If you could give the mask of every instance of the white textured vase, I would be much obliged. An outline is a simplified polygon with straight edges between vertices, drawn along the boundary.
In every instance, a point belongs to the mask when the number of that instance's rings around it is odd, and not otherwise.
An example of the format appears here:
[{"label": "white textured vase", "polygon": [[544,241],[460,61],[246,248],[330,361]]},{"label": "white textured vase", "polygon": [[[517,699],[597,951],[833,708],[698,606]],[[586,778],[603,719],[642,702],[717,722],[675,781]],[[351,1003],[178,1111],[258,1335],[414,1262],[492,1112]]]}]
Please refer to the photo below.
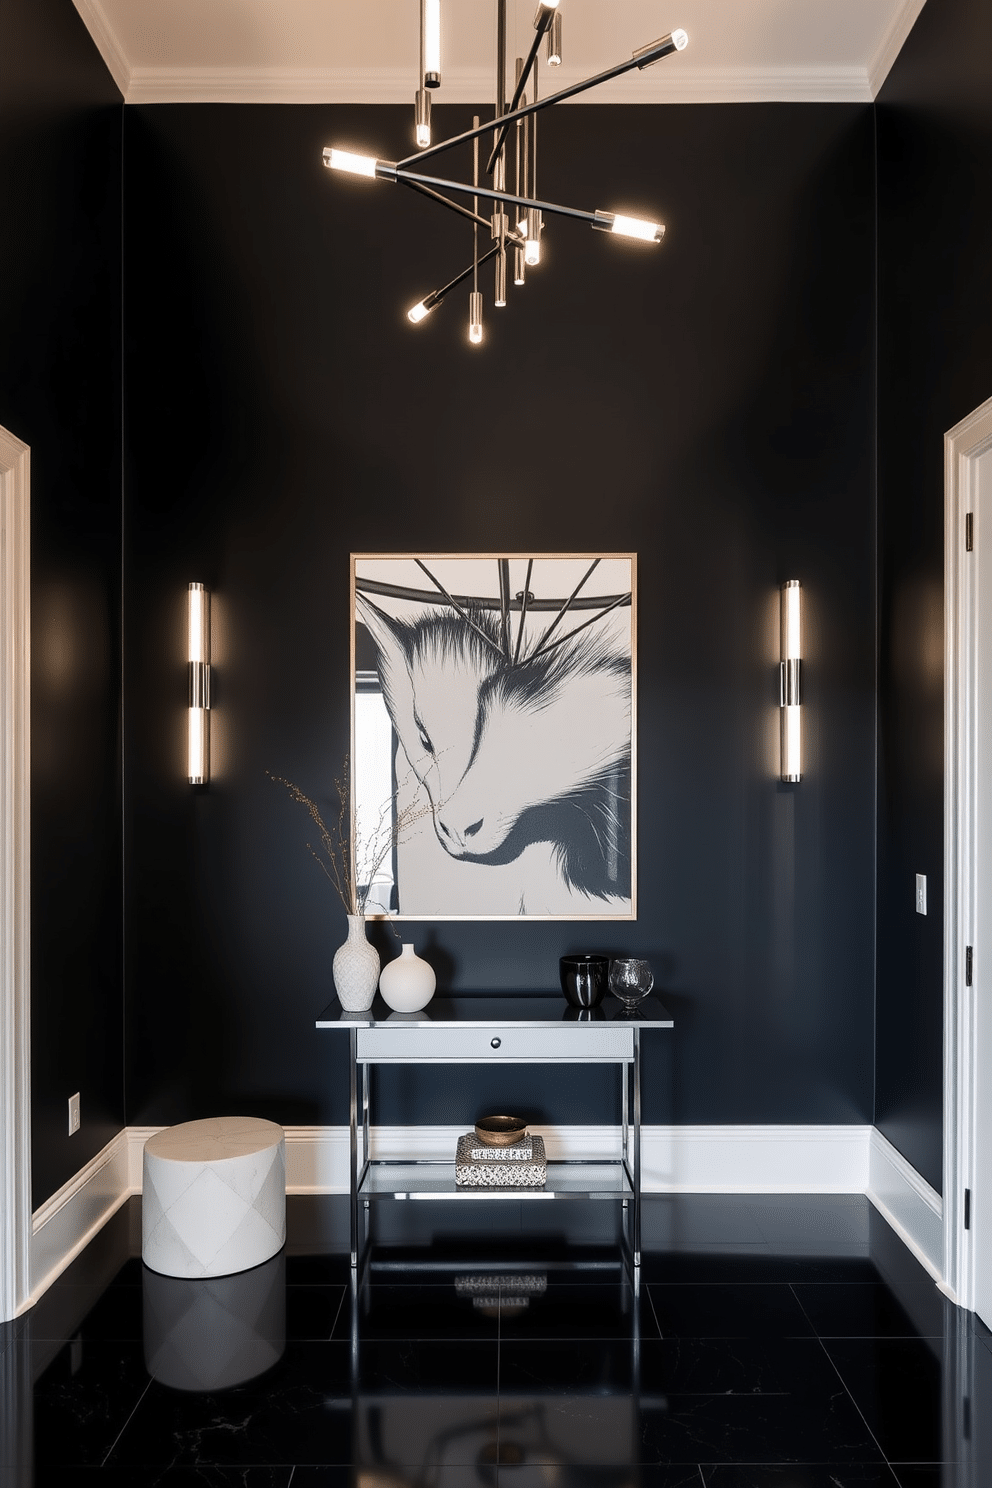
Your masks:
[{"label": "white textured vase", "polygon": [[415,954],[413,943],[403,943],[400,957],[388,963],[382,970],[379,980],[379,989],[384,1000],[391,1009],[398,1012],[416,1012],[426,1006],[434,994],[436,986],[435,974],[430,965]]},{"label": "white textured vase", "polygon": [[341,1006],[347,1011],[366,1011],[372,1006],[380,971],[380,955],[366,939],[364,916],[348,914],[348,938],[336,951],[332,963],[334,983]]}]

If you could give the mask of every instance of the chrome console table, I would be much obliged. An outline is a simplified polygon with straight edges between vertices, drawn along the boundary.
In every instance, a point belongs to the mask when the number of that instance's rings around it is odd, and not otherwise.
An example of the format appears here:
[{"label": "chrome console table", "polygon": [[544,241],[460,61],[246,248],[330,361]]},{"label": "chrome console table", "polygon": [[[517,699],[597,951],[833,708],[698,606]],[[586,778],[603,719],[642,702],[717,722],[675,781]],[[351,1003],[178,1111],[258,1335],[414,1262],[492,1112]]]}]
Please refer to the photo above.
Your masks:
[{"label": "chrome console table", "polygon": [[[359,1220],[372,1202],[387,1199],[479,1201],[591,1199],[620,1201],[629,1220],[627,1242],[634,1267],[640,1266],[641,1180],[641,1030],[673,1028],[673,1019],[653,995],[629,1013],[610,995],[590,1014],[572,1009],[560,997],[536,995],[466,995],[434,998],[420,1013],[393,1013],[378,996],[369,1012],[347,1013],[336,1000],[316,1019],[317,1028],[350,1030],[350,1151],[351,1263],[356,1269],[363,1253]],[[414,1162],[371,1157],[369,1065],[498,1064],[618,1064],[622,1071],[622,1117],[620,1150],[614,1159],[548,1161],[545,1188],[458,1188],[454,1179],[454,1152],[449,1161]]]}]

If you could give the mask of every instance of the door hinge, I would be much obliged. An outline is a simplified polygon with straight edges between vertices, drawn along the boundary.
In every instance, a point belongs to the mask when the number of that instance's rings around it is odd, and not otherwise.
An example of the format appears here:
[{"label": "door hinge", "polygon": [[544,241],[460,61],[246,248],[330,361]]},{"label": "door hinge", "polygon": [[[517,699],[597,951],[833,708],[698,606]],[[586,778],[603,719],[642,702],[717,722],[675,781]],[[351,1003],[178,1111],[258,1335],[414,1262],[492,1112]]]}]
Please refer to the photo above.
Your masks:
[{"label": "door hinge", "polygon": [[973,517],[973,512],[968,512],[965,517],[965,541],[966,551],[973,551],[974,528]]},{"label": "door hinge", "polygon": [[964,1230],[970,1230],[971,1224],[971,1191],[967,1187],[964,1191]]},{"label": "door hinge", "polygon": [[970,945],[965,948],[965,985],[969,987],[973,984],[973,949]]}]

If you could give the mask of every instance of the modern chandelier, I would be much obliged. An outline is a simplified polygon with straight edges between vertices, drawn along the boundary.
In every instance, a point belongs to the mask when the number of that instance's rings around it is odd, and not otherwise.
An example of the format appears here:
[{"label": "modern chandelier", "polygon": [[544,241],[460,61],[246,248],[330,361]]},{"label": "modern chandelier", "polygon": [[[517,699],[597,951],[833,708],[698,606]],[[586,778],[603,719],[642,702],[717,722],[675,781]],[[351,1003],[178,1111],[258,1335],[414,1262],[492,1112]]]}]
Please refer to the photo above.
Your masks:
[{"label": "modern chandelier", "polygon": [[[562,16],[559,0],[539,0],[528,56],[516,59],[514,88],[508,104],[506,96],[506,0],[497,0],[496,97],[494,118],[482,124],[476,115],[471,129],[433,144],[431,137],[431,97],[441,83],[440,0],[420,0],[420,85],[415,94],[414,136],[419,152],[396,163],[328,146],[322,152],[326,168],[404,185],[452,210],[473,224],[473,262],[443,286],[430,292],[406,313],[413,324],[421,322],[457,287],[471,278],[468,337],[473,345],[483,340],[483,298],[479,288],[479,268],[488,261],[494,262],[494,307],[507,306],[507,255],[512,252],[513,284],[523,285],[527,269],[539,265],[545,214],[585,222],[595,229],[653,244],[662,242],[665,225],[606,210],[588,211],[537,199],[537,113],[636,68],[641,70],[688,45],[686,31],[678,29],[635,51],[630,58],[592,77],[545,96],[539,96],[538,52],[544,39],[548,66],[561,65]],[[471,184],[424,173],[420,164],[444,151],[467,142],[473,143],[473,178]],[[492,185],[480,184],[480,143],[493,136],[484,170]],[[507,154],[513,154],[514,191],[506,190]],[[448,193],[473,197],[471,208],[451,199]],[[490,218],[479,215],[480,199],[493,205]],[[480,253],[480,228],[492,244]]]}]

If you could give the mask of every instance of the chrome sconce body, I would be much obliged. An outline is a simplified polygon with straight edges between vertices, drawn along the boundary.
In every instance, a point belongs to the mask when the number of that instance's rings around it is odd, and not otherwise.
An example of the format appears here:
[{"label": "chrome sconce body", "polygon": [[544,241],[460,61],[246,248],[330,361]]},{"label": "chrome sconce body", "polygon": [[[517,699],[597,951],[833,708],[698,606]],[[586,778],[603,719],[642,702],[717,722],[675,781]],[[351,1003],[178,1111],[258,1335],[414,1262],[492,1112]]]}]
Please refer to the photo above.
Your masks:
[{"label": "chrome sconce body", "polygon": [[799,580],[789,580],[782,586],[780,604],[780,704],[781,726],[781,778],[783,782],[798,783],[802,777],[801,680],[801,586]]},{"label": "chrome sconce body", "polygon": [[209,721],[211,681],[210,650],[210,596],[201,583],[190,583],[188,590],[188,662],[189,684],[188,709],[188,779],[190,784],[200,785],[209,782]]}]

